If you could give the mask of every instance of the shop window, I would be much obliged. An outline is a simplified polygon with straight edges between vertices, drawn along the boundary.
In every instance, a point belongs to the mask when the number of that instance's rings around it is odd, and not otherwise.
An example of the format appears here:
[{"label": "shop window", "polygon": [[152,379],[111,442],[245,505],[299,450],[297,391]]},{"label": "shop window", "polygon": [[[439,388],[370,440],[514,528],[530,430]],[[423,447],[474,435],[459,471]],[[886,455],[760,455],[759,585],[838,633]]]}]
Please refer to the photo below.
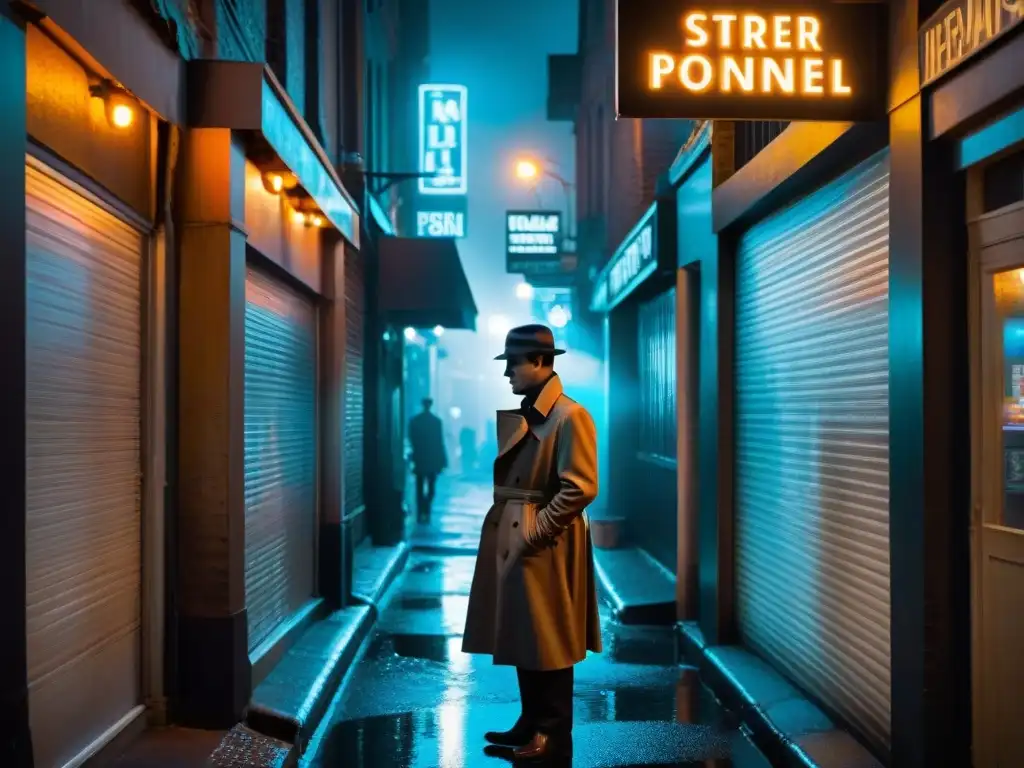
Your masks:
[{"label": "shop window", "polygon": [[645,458],[674,463],[676,459],[676,355],[675,332],[675,290],[671,289],[640,305],[638,320],[638,346],[639,428],[638,451]]},{"label": "shop window", "polygon": [[1015,154],[1000,160],[986,168],[983,174],[983,203],[984,211],[988,212],[1024,201],[1024,150]]}]

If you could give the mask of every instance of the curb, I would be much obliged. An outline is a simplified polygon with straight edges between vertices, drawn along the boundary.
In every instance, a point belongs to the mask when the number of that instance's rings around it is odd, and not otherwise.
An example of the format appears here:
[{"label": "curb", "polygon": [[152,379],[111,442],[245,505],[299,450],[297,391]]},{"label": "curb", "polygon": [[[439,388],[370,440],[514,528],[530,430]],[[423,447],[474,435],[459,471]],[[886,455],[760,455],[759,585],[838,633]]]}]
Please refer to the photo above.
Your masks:
[{"label": "curb", "polygon": [[[408,562],[411,550],[407,542],[402,542],[389,557],[367,594],[352,594],[356,604],[337,611],[309,627],[255,691],[242,721],[229,732],[208,760],[207,765],[226,768],[283,768],[296,765],[322,721],[326,712],[369,642],[382,610]],[[312,665],[310,656],[319,657],[322,663]]]},{"label": "curb", "polygon": [[789,768],[882,768],[882,764],[848,732],[836,726],[830,718],[766,663],[752,653],[738,646],[708,646],[695,622],[682,622],[676,625],[681,657],[696,666],[703,681],[725,707],[738,715],[749,730],[755,744],[772,764]]},{"label": "curb", "polygon": [[[600,594],[612,608],[612,613],[616,620],[625,625],[660,626],[674,626],[676,622],[676,606],[673,587],[672,600],[646,601],[632,600],[622,595],[622,591],[616,585],[616,581],[629,583],[633,581],[630,573],[617,573],[613,576],[609,569],[601,561],[608,556],[600,553],[620,551],[594,549],[594,568]],[[628,548],[641,554],[646,562],[651,560],[650,556],[638,548]]]}]

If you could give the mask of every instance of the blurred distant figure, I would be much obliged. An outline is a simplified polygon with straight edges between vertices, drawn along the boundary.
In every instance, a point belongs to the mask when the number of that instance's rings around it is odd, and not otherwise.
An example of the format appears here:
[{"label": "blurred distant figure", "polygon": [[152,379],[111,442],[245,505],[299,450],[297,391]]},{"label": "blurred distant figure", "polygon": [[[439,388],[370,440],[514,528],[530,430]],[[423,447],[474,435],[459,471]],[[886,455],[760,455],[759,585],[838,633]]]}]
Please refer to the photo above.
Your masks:
[{"label": "blurred distant figure", "polygon": [[495,419],[489,419],[486,425],[484,437],[478,457],[478,461],[481,468],[491,467],[498,456],[497,425]]},{"label": "blurred distant figure", "polygon": [[411,419],[409,425],[409,437],[416,481],[417,517],[419,523],[429,523],[432,503],[435,495],[437,477],[447,466],[447,456],[444,443],[442,420],[431,412],[433,400],[425,397],[422,401],[423,410]]},{"label": "blurred distant figure", "polygon": [[459,437],[461,452],[461,464],[463,474],[469,475],[474,472],[477,466],[478,457],[477,452],[477,437],[476,432],[471,426],[464,426],[461,431]]}]

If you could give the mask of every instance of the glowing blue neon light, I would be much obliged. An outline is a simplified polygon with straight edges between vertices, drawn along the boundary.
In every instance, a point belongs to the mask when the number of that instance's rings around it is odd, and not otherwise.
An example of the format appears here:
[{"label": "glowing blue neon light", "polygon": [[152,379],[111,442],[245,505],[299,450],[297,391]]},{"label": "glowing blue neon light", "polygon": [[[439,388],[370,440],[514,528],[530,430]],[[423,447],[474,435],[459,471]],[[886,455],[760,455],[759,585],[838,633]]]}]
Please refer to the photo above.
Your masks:
[{"label": "glowing blue neon light", "polygon": [[420,177],[419,182],[419,193],[426,195],[464,195],[467,191],[467,90],[465,86],[446,84],[424,84],[419,87],[419,168],[421,173],[435,175]]},{"label": "glowing blue neon light", "polygon": [[433,237],[464,238],[466,235],[465,212],[431,211],[418,211],[416,215],[416,237]]}]

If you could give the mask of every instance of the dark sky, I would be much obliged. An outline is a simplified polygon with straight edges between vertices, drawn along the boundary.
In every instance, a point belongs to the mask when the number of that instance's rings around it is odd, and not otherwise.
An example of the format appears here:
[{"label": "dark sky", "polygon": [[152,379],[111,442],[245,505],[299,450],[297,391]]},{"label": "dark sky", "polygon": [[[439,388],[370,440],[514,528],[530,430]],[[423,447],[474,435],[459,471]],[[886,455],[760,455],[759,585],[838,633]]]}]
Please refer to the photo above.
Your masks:
[{"label": "dark sky", "polygon": [[[537,201],[513,175],[514,158],[520,153],[532,153],[555,160],[563,177],[574,178],[572,124],[546,122],[547,54],[575,52],[577,44],[578,0],[515,0],[511,2],[487,2],[483,0],[431,0],[431,77],[434,82],[465,84],[468,90],[468,195],[467,238],[458,245],[479,309],[478,330],[486,337],[488,315],[498,312],[517,322],[527,305],[514,298],[514,286],[522,278],[506,275],[504,261],[504,212],[510,208],[533,208]],[[557,183],[548,179],[540,188],[544,207],[564,209],[565,194]]]}]

